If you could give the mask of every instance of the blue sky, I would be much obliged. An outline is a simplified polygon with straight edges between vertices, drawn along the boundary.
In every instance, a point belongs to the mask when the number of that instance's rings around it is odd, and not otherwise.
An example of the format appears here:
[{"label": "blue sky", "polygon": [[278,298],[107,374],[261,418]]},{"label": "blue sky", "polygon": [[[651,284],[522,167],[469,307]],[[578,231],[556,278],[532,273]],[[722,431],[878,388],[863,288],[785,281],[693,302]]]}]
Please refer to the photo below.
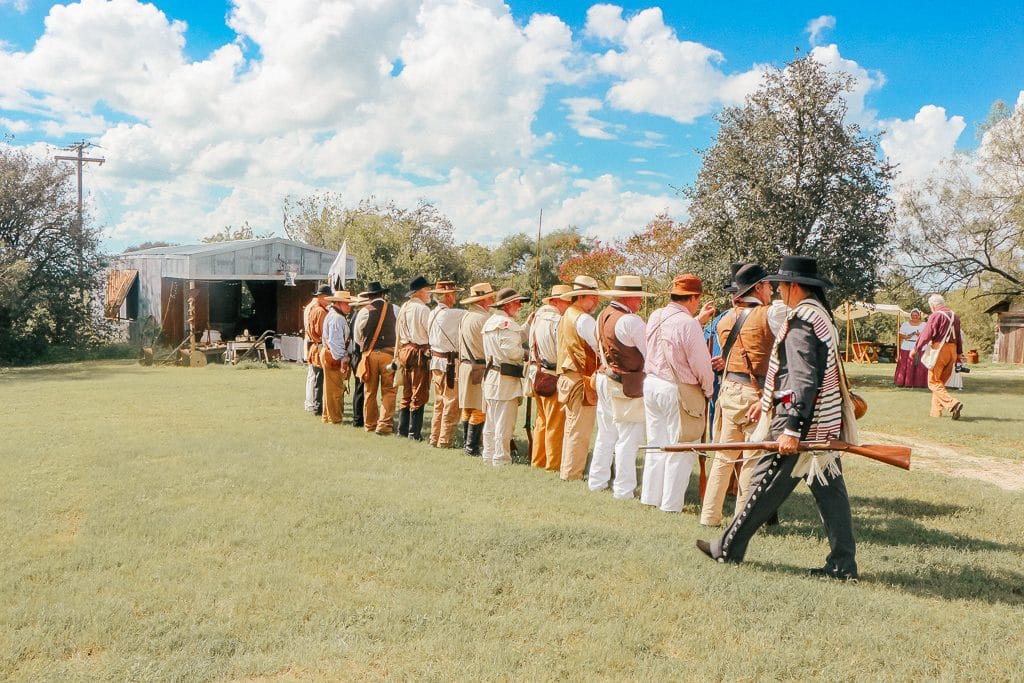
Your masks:
[{"label": "blue sky", "polygon": [[31,0],[0,0],[0,136],[44,155],[77,138],[95,142],[108,163],[86,169],[86,193],[110,250],[153,238],[186,242],[246,220],[259,231],[280,231],[282,199],[325,190],[339,192],[350,205],[371,194],[409,205],[426,198],[454,219],[457,239],[493,242],[516,230],[531,231],[542,208],[549,228],[571,224],[606,239],[638,230],[660,210],[685,219],[686,203],[673,189],[692,182],[700,165],[694,150],[709,145],[716,130],[713,114],[755,89],[764,66],[782,66],[797,50],[858,78],[859,89],[849,97],[850,120],[883,137],[880,152],[902,165],[901,183],[921,180],[955,149],[969,151],[976,146],[975,128],[997,98],[1015,105],[1024,89],[1024,6],[1019,3],[776,3],[594,3],[474,0],[236,0],[229,2],[90,0],[62,5]]}]

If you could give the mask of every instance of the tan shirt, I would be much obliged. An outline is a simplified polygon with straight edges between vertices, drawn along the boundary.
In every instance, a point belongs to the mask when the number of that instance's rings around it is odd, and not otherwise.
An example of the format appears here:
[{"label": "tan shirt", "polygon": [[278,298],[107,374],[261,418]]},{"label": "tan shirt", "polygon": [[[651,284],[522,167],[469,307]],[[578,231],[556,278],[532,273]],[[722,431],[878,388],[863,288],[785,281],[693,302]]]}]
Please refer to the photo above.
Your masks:
[{"label": "tan shirt", "polygon": [[417,298],[411,298],[403,304],[398,313],[396,327],[399,347],[405,344],[427,345],[429,341],[428,324],[430,309],[424,302]]},{"label": "tan shirt", "polygon": [[[466,314],[465,310],[451,308],[440,302],[431,313],[428,319],[428,334],[431,351],[441,353],[459,352],[460,326],[463,318]],[[430,370],[446,371],[449,359],[441,357],[431,357]]]},{"label": "tan shirt", "polygon": [[483,395],[486,400],[510,400],[523,396],[522,378],[501,375],[497,367],[502,363],[522,365],[524,358],[523,343],[526,337],[526,329],[501,310],[497,310],[483,325],[482,331],[485,361],[496,368],[488,372],[483,383]]}]

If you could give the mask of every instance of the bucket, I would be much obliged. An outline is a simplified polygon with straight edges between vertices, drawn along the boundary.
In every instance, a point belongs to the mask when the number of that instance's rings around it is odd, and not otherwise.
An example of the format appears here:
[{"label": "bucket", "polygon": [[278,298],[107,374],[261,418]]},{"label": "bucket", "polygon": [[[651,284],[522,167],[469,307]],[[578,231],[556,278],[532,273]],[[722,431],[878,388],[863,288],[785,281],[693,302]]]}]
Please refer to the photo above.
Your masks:
[{"label": "bucket", "polygon": [[967,352],[966,356],[969,364],[977,364],[979,361],[979,354],[976,349],[972,349]]}]

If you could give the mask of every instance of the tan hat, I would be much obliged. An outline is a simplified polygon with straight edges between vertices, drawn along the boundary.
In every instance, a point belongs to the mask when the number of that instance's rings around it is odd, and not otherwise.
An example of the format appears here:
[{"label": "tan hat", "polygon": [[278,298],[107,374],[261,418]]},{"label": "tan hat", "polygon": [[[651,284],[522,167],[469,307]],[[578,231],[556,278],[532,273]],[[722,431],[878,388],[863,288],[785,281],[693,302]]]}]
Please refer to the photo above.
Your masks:
[{"label": "tan hat", "polygon": [[441,280],[436,283],[434,288],[428,291],[433,294],[437,294],[456,293],[464,291],[464,289],[458,287],[454,281],[450,280]]},{"label": "tan hat", "polygon": [[651,297],[656,296],[659,294],[642,291],[641,277],[633,275],[621,275],[616,277],[613,288],[609,290],[600,290],[599,294],[604,297],[618,298],[637,297]]},{"label": "tan hat", "polygon": [[571,285],[561,284],[557,284],[552,286],[549,296],[541,298],[545,304],[549,303],[552,299],[559,298],[564,294],[571,291],[572,289]]},{"label": "tan hat", "polygon": [[496,293],[497,300],[493,303],[489,307],[499,308],[507,304],[517,301],[525,302],[530,300],[530,297],[518,294],[515,289],[509,288],[503,288]]},{"label": "tan hat", "polygon": [[471,295],[460,301],[464,304],[473,303],[494,295],[495,294],[490,283],[484,282],[472,285],[469,291]]},{"label": "tan hat", "polygon": [[702,288],[702,282],[698,276],[689,273],[687,274],[679,275],[674,278],[671,290],[667,293],[673,295],[685,296],[696,295],[700,295],[705,293]]},{"label": "tan hat", "polygon": [[332,295],[325,298],[326,301],[334,303],[339,302],[352,304],[365,302],[365,300],[357,296],[353,296],[349,291],[343,290],[334,290]]},{"label": "tan hat", "polygon": [[599,283],[593,278],[583,275],[579,275],[571,282],[571,290],[559,296],[560,299],[568,301],[577,296],[594,295],[599,295],[598,287]]}]

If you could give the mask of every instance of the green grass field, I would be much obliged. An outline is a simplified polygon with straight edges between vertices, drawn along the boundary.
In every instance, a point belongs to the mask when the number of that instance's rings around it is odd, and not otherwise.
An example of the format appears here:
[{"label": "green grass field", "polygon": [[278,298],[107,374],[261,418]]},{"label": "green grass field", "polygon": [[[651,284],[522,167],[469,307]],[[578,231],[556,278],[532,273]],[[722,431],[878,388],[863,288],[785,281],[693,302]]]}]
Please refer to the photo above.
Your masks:
[{"label": "green grass field", "polygon": [[[1021,494],[967,478],[900,470],[853,457],[846,460],[862,577],[854,586],[804,578],[804,569],[821,565],[828,548],[809,493],[802,485],[782,508],[782,524],[755,537],[744,566],[712,564],[692,544],[711,533],[698,525],[692,502],[680,516],[660,513],[523,466],[493,469],[459,453],[319,423],[301,410],[304,369],[144,368],[125,361],[0,371],[0,485],[3,549],[0,561],[0,678],[21,680],[339,680],[394,678],[551,680],[555,679],[979,679],[1024,679],[1024,505]],[[980,455],[1019,462],[1020,417],[1024,412],[1024,373],[982,368],[968,377],[963,421],[928,421],[928,393],[889,390],[883,379],[892,366],[850,369],[872,405],[863,428],[942,442]]]}]

